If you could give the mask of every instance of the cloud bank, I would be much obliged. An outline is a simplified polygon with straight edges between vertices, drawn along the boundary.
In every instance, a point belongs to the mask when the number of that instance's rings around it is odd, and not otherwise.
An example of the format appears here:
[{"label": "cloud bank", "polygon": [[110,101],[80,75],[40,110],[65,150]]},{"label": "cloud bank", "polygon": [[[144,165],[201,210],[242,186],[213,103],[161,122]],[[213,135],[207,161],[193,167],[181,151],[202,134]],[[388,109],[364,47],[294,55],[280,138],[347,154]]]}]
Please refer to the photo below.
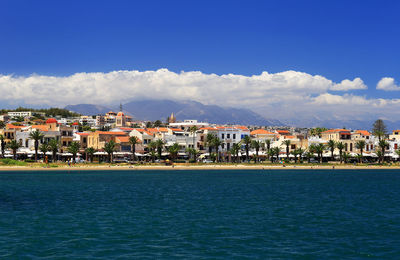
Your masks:
[{"label": "cloud bank", "polygon": [[379,81],[377,85],[377,89],[387,91],[398,91],[400,90],[400,86],[398,85],[396,85],[394,78],[388,77],[384,77]]},{"label": "cloud bank", "polygon": [[[213,74],[207,74],[197,71],[175,73],[164,68],[154,71],[114,71],[107,73],[78,73],[65,77],[59,77],[39,75],[33,75],[26,77],[7,75],[0,75],[0,102],[8,102],[13,101],[20,104],[55,106],[62,107],[66,105],[83,103],[98,104],[116,104],[134,99],[158,99],[191,100],[228,107],[242,107],[251,109],[266,117],[282,119],[298,118],[316,116],[320,118],[334,118],[350,119],[356,117],[370,117],[371,113],[378,116],[381,114],[386,116],[397,115],[400,107],[398,100],[372,99],[345,93],[350,90],[364,90],[368,88],[360,78],[351,79],[344,79],[339,84],[319,75],[311,75],[303,72],[291,71],[276,73],[263,72],[259,75],[248,76],[232,74],[219,75]],[[400,88],[387,78],[380,81],[380,89]],[[342,95],[330,93],[333,91],[341,91]]]}]

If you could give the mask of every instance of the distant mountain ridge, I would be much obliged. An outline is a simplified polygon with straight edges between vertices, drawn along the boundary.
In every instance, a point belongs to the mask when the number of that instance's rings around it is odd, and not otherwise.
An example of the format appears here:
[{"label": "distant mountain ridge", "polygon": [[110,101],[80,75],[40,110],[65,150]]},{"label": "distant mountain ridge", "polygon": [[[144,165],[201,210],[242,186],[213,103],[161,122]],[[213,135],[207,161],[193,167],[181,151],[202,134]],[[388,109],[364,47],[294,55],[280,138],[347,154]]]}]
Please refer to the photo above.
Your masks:
[{"label": "distant mountain ridge", "polygon": [[[173,112],[177,119],[177,120],[194,119],[200,121],[219,124],[236,124],[249,125],[272,126],[280,126],[284,124],[278,120],[268,119],[263,118],[262,116],[248,109],[236,108],[225,108],[214,105],[205,105],[199,102],[193,101],[152,100],[142,100],[138,101],[133,101],[123,104],[123,111],[135,117],[135,119],[152,121],[159,120],[165,121]],[[85,115],[92,115],[103,114],[113,109],[112,108],[100,105],[84,104],[80,104],[76,105],[69,105],[64,108]]]}]

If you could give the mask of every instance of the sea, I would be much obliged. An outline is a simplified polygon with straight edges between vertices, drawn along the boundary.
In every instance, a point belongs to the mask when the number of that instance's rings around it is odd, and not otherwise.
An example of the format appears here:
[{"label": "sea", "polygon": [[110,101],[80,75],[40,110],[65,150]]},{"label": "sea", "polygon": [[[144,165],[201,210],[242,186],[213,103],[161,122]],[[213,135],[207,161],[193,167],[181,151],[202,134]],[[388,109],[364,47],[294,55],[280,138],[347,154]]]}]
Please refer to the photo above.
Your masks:
[{"label": "sea", "polygon": [[58,171],[0,172],[0,259],[400,259],[400,170],[374,170],[186,170],[160,171],[152,170],[112,171]]}]

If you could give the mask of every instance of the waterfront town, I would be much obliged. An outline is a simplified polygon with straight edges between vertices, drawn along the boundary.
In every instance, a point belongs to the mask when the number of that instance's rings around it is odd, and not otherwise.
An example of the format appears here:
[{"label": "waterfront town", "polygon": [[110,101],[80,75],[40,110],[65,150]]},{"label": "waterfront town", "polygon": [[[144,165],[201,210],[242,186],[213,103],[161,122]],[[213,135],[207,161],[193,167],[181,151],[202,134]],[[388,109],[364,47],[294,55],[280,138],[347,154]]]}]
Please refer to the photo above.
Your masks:
[{"label": "waterfront town", "polygon": [[52,115],[48,113],[33,111],[7,111],[0,115],[0,137],[1,157],[24,161],[83,163],[91,162],[138,163],[240,163],[362,163],[385,163],[398,161],[400,153],[400,130],[394,130],[388,133],[382,120],[376,120],[372,131],[361,129],[342,129],[279,127],[264,127],[237,125],[218,125],[192,120],[177,121],[173,112],[164,123],[159,120],[154,122],[138,121],[123,112],[122,107],[119,112],[110,111],[103,115],[83,116],[69,111],[60,115]]}]

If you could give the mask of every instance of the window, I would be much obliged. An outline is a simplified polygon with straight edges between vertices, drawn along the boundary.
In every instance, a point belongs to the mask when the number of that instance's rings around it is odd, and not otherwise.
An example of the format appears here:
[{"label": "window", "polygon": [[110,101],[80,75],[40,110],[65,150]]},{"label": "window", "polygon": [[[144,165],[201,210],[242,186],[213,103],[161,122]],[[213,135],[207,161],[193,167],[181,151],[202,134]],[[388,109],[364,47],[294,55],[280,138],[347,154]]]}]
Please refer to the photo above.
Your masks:
[{"label": "window", "polygon": [[230,137],[230,134],[227,134],[227,139],[231,138]]},{"label": "window", "polygon": [[292,150],[296,149],[296,145],[294,144],[292,144],[291,147]]},{"label": "window", "polygon": [[230,150],[230,143],[227,143],[227,150]]},{"label": "window", "polygon": [[66,141],[63,141],[63,146],[66,146],[67,145]]},{"label": "window", "polygon": [[353,145],[354,144],[350,143],[350,151],[353,151]]},{"label": "window", "polygon": [[236,139],[236,134],[233,134],[233,139]]},{"label": "window", "polygon": [[224,139],[224,134],[222,132],[221,139]]}]

